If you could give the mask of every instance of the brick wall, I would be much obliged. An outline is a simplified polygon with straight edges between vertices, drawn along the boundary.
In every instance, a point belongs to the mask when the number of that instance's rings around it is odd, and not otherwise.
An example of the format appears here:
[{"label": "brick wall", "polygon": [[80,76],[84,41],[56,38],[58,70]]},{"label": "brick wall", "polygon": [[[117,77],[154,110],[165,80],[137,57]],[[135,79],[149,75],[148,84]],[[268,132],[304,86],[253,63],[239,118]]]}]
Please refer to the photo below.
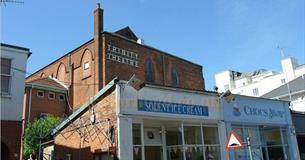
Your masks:
[{"label": "brick wall", "polygon": [[[115,105],[115,93],[114,91],[105,96],[96,104],[92,108],[88,110],[61,131],[55,136],[54,141],[55,147],[56,159],[67,159],[66,156],[67,154],[71,154],[73,160],[89,159],[93,159],[93,154],[107,151],[109,146],[114,145],[115,147],[115,143],[111,144],[104,135],[103,132],[107,133],[109,126],[113,125],[116,131],[116,124]],[[93,109],[96,116],[96,124],[92,126],[89,116]],[[84,123],[86,127],[82,127]],[[104,123],[101,122],[104,121]],[[116,140],[113,141],[116,142]]]},{"label": "brick wall", "polygon": [[[9,160],[15,160],[19,159],[20,155],[21,141],[21,137],[22,125],[21,121],[7,121],[1,120],[1,143],[3,143],[8,147],[9,153]],[[2,153],[0,154],[4,154],[6,153]]]},{"label": "brick wall", "polygon": [[[51,91],[44,90],[42,90],[34,88],[32,90],[31,104],[31,108],[30,108],[29,108],[30,88],[26,88],[25,90],[26,98],[26,103],[24,107],[24,112],[23,116],[25,121],[28,121],[29,111],[29,109],[30,109],[30,122],[32,122],[36,119],[39,119],[40,115],[40,113],[47,113],[51,115],[59,117],[63,117],[65,115],[64,114],[68,113],[68,106],[66,100],[62,101],[63,100],[59,100],[59,95],[63,93],[53,92],[52,90],[51,92],[55,93],[55,99],[49,99],[48,97],[48,93]],[[37,90],[45,92],[44,93],[44,97],[38,97],[37,94]]]},{"label": "brick wall", "polygon": [[[106,71],[105,76],[106,83],[112,80],[115,76],[119,76],[120,79],[129,80],[132,75],[136,74],[140,79],[145,80],[145,62],[150,59],[151,59],[153,63],[154,75],[154,83],[157,84],[169,86],[173,86],[172,81],[172,69],[175,68],[177,72],[179,81],[179,85],[175,87],[178,87],[192,89],[200,90],[204,90],[204,84],[202,74],[202,67],[177,57],[173,56],[152,48],[141,45],[133,41],[127,40],[118,36],[113,35],[108,33],[109,34],[104,34],[105,42],[103,50],[106,61],[105,65]],[[122,63],[112,60],[107,59],[107,53],[109,52],[107,46],[108,44],[129,51],[133,52],[138,54],[138,67]]]}]

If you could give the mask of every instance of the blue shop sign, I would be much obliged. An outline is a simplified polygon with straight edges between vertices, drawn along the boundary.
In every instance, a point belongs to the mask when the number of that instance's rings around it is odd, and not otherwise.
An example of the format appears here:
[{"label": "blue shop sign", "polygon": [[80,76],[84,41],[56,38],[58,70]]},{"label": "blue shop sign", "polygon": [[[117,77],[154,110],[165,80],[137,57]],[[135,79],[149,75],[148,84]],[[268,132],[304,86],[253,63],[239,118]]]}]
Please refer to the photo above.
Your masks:
[{"label": "blue shop sign", "polygon": [[176,114],[190,115],[201,116],[208,116],[208,107],[206,106],[197,105],[185,104],[172,103],[156,101],[148,100],[138,99],[138,111],[155,112],[163,113]]}]

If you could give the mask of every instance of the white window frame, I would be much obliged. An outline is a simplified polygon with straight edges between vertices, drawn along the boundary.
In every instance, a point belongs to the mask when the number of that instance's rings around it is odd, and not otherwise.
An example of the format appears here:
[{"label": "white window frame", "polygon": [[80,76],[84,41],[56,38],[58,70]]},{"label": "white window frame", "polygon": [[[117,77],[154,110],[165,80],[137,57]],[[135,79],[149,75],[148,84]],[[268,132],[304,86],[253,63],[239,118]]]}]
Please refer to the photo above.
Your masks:
[{"label": "white window frame", "polygon": [[[65,95],[63,94],[59,94],[58,98],[60,101],[64,101],[65,99]],[[62,96],[63,96],[63,99],[59,98]]]},{"label": "white window frame", "polygon": [[[56,94],[53,92],[49,92],[48,95],[48,99],[53,100],[56,98]],[[49,95],[54,94],[54,98],[49,97],[51,96]]]},{"label": "white window frame", "polygon": [[1,90],[1,96],[9,96],[7,97],[11,96],[11,91],[12,77],[12,62],[13,62],[12,58],[1,57],[1,59],[5,59],[9,60],[11,64],[10,64],[9,68],[10,66],[10,74],[8,74],[0,73],[1,77],[3,76],[5,77],[9,77],[8,88],[8,92],[2,92]]},{"label": "white window frame", "polygon": [[[40,90],[37,90],[37,97],[42,98],[44,97],[44,91]],[[39,95],[39,93],[42,93],[42,96]]]},{"label": "white window frame", "polygon": [[85,63],[84,61],[84,70],[88,70],[90,67],[90,61],[86,61]]}]

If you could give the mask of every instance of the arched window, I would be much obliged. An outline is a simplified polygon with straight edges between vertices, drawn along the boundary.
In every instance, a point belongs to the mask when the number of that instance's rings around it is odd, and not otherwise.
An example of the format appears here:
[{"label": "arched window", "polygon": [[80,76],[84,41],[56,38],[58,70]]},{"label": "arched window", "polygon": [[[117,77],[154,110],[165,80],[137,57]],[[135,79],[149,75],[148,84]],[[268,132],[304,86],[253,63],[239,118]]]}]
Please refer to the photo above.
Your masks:
[{"label": "arched window", "polygon": [[178,86],[179,85],[179,81],[178,74],[175,68],[172,68],[171,72],[172,82],[172,86]]},{"label": "arched window", "polygon": [[81,62],[82,67],[83,71],[83,79],[91,76],[91,72],[92,56],[90,51],[88,50],[86,50],[83,54],[83,56]]},{"label": "arched window", "polygon": [[146,61],[145,64],[145,81],[147,82],[154,83],[154,68],[153,63],[151,59],[150,59]]},{"label": "arched window", "polygon": [[58,68],[57,71],[56,77],[59,81],[63,82],[67,82],[65,81],[66,79],[65,80],[66,72],[66,68],[64,64],[62,63],[61,63]]}]

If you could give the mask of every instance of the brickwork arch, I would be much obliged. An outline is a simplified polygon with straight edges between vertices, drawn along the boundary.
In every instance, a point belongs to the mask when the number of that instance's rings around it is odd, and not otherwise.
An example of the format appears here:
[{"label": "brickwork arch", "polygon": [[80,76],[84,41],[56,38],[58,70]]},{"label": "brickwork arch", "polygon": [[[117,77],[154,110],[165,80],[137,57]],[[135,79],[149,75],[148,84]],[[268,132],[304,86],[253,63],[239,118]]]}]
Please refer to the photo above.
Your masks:
[{"label": "brickwork arch", "polygon": [[67,82],[66,74],[67,72],[66,65],[65,67],[64,63],[61,62],[58,66],[57,73],[56,72],[56,77],[59,81],[63,82]]}]

